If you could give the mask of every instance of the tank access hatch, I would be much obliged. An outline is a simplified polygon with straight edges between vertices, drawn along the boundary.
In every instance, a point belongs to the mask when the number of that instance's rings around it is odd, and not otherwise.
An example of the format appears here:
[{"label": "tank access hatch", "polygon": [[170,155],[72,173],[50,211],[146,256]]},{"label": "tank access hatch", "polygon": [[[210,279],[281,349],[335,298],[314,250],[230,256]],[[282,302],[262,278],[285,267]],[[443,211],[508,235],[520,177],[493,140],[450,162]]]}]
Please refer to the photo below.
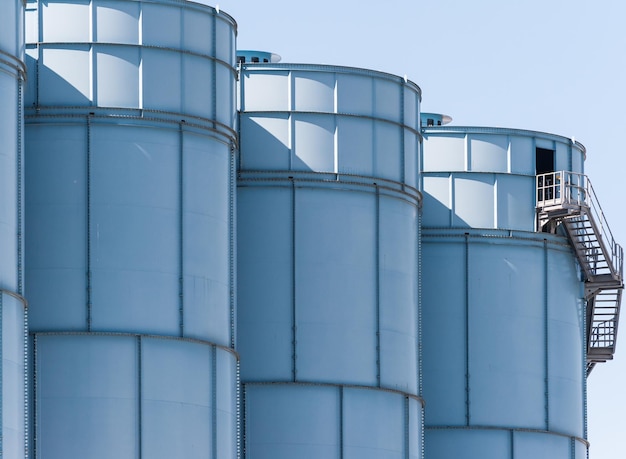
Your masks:
[{"label": "tank access hatch", "polygon": [[585,280],[587,355],[587,375],[591,372],[596,363],[604,362],[614,357],[623,285],[623,248],[616,243],[588,178],[583,174],[566,171],[559,171],[536,175],[536,189],[537,227],[539,231],[555,233],[559,225],[563,226],[583,271]]}]

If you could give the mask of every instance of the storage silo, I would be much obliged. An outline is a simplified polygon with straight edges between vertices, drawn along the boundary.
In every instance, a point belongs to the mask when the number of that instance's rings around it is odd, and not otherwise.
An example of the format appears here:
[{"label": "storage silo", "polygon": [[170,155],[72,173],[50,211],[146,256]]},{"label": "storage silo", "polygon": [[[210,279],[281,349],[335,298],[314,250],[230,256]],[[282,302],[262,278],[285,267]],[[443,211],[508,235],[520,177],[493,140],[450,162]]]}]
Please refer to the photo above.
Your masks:
[{"label": "storage silo", "polygon": [[1,458],[18,459],[26,457],[26,415],[27,411],[25,377],[26,365],[26,302],[22,296],[23,284],[23,138],[23,91],[26,74],[24,59],[24,6],[21,0],[6,0],[0,6],[0,219],[0,453]]},{"label": "storage silo", "polygon": [[[422,114],[423,136],[422,190],[424,194],[422,237],[424,392],[426,402],[426,455],[429,459],[456,458],[549,458],[580,459],[587,458],[586,423],[586,371],[593,359],[586,355],[589,346],[587,323],[594,317],[594,300],[599,284],[584,268],[593,245],[604,237],[605,246],[621,250],[607,235],[589,230],[585,237],[577,228],[594,226],[592,190],[584,174],[585,147],[574,140],[545,133],[511,129],[445,126],[436,115]],[[596,250],[596,261],[601,259],[615,267],[611,280],[598,289],[621,289],[621,255],[612,258],[610,251]]]},{"label": "storage silo", "polygon": [[234,350],[234,296],[235,84],[235,21],[229,16],[203,3],[174,0],[136,1],[108,0],[30,0],[27,5],[27,62],[30,75],[26,103],[27,176],[27,286],[31,307],[32,379],[32,457],[61,458],[149,457],[154,458],[236,458],[236,420],[237,356]]},{"label": "storage silo", "polygon": [[238,172],[238,347],[241,357],[243,440],[246,457],[279,459],[299,457],[350,458],[422,458],[422,408],[420,376],[418,289],[420,195],[417,178],[420,150],[419,116],[420,88],[404,78],[369,70],[323,65],[273,63],[271,53],[247,52],[239,55],[240,149]]}]

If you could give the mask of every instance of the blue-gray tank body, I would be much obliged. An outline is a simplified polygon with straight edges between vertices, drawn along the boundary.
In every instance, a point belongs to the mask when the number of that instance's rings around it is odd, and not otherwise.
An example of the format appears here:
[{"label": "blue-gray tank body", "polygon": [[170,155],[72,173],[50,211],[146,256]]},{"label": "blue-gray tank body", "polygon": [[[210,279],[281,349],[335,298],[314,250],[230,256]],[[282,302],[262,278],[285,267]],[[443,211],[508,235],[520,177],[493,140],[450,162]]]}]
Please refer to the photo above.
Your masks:
[{"label": "blue-gray tank body", "polygon": [[299,457],[350,458],[422,458],[422,404],[419,371],[418,268],[419,196],[417,174],[421,148],[418,124],[421,95],[418,86],[399,77],[362,69],[313,65],[240,63],[240,143],[238,193],[238,349],[240,353],[245,420],[244,441],[248,457],[280,459]]},{"label": "blue-gray tank body", "polygon": [[26,101],[27,159],[27,279],[33,355],[31,445],[34,457],[57,458],[81,457],[236,458],[236,389],[237,357],[234,347],[234,244],[235,44],[236,24],[230,16],[206,5],[184,1],[29,1],[27,8],[27,59],[29,79]]},{"label": "blue-gray tank body", "polygon": [[587,457],[585,398],[585,292],[581,271],[569,241],[563,236],[537,231],[536,202],[536,176],[547,154],[551,169],[583,173],[584,147],[571,139],[539,132],[507,129],[442,126],[423,123],[424,145],[422,171],[424,202],[422,237],[422,299],[424,358],[424,395],[426,402],[426,455],[429,459],[458,458],[526,458],[533,457],[583,459]]}]

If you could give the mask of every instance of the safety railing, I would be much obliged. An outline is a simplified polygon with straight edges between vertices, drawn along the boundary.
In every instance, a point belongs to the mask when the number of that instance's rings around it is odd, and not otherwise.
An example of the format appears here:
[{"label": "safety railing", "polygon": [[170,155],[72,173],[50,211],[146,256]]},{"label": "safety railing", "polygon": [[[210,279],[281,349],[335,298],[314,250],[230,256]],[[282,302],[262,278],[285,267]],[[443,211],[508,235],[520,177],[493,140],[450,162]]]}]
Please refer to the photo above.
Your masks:
[{"label": "safety railing", "polygon": [[536,177],[537,208],[539,213],[543,213],[549,216],[550,212],[568,211],[574,214],[586,214],[593,225],[598,240],[606,249],[610,266],[613,274],[621,278],[623,271],[623,248],[615,242],[614,238],[591,183],[586,175],[569,171],[557,171],[538,175]]}]

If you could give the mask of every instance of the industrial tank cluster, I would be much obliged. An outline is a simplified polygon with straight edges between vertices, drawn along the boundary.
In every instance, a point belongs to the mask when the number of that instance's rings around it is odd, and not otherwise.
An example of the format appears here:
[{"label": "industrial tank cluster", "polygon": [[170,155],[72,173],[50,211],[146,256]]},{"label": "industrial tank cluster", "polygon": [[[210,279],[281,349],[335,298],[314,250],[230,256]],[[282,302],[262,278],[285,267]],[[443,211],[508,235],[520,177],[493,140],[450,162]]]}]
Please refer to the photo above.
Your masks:
[{"label": "industrial tank cluster", "polygon": [[[585,151],[581,144],[559,136],[522,130],[450,127],[446,116],[420,113],[421,89],[408,79],[371,70],[323,65],[282,64],[274,53],[236,50],[236,23],[229,15],[204,3],[178,0],[10,0],[0,7],[0,170],[3,195],[0,207],[1,429],[0,456],[8,458],[371,458],[545,458],[582,459],[586,457],[586,375],[595,363],[612,357],[621,291],[621,248],[604,234],[596,234],[583,167]],[[595,298],[607,290],[614,299],[611,317],[601,322]]]}]

